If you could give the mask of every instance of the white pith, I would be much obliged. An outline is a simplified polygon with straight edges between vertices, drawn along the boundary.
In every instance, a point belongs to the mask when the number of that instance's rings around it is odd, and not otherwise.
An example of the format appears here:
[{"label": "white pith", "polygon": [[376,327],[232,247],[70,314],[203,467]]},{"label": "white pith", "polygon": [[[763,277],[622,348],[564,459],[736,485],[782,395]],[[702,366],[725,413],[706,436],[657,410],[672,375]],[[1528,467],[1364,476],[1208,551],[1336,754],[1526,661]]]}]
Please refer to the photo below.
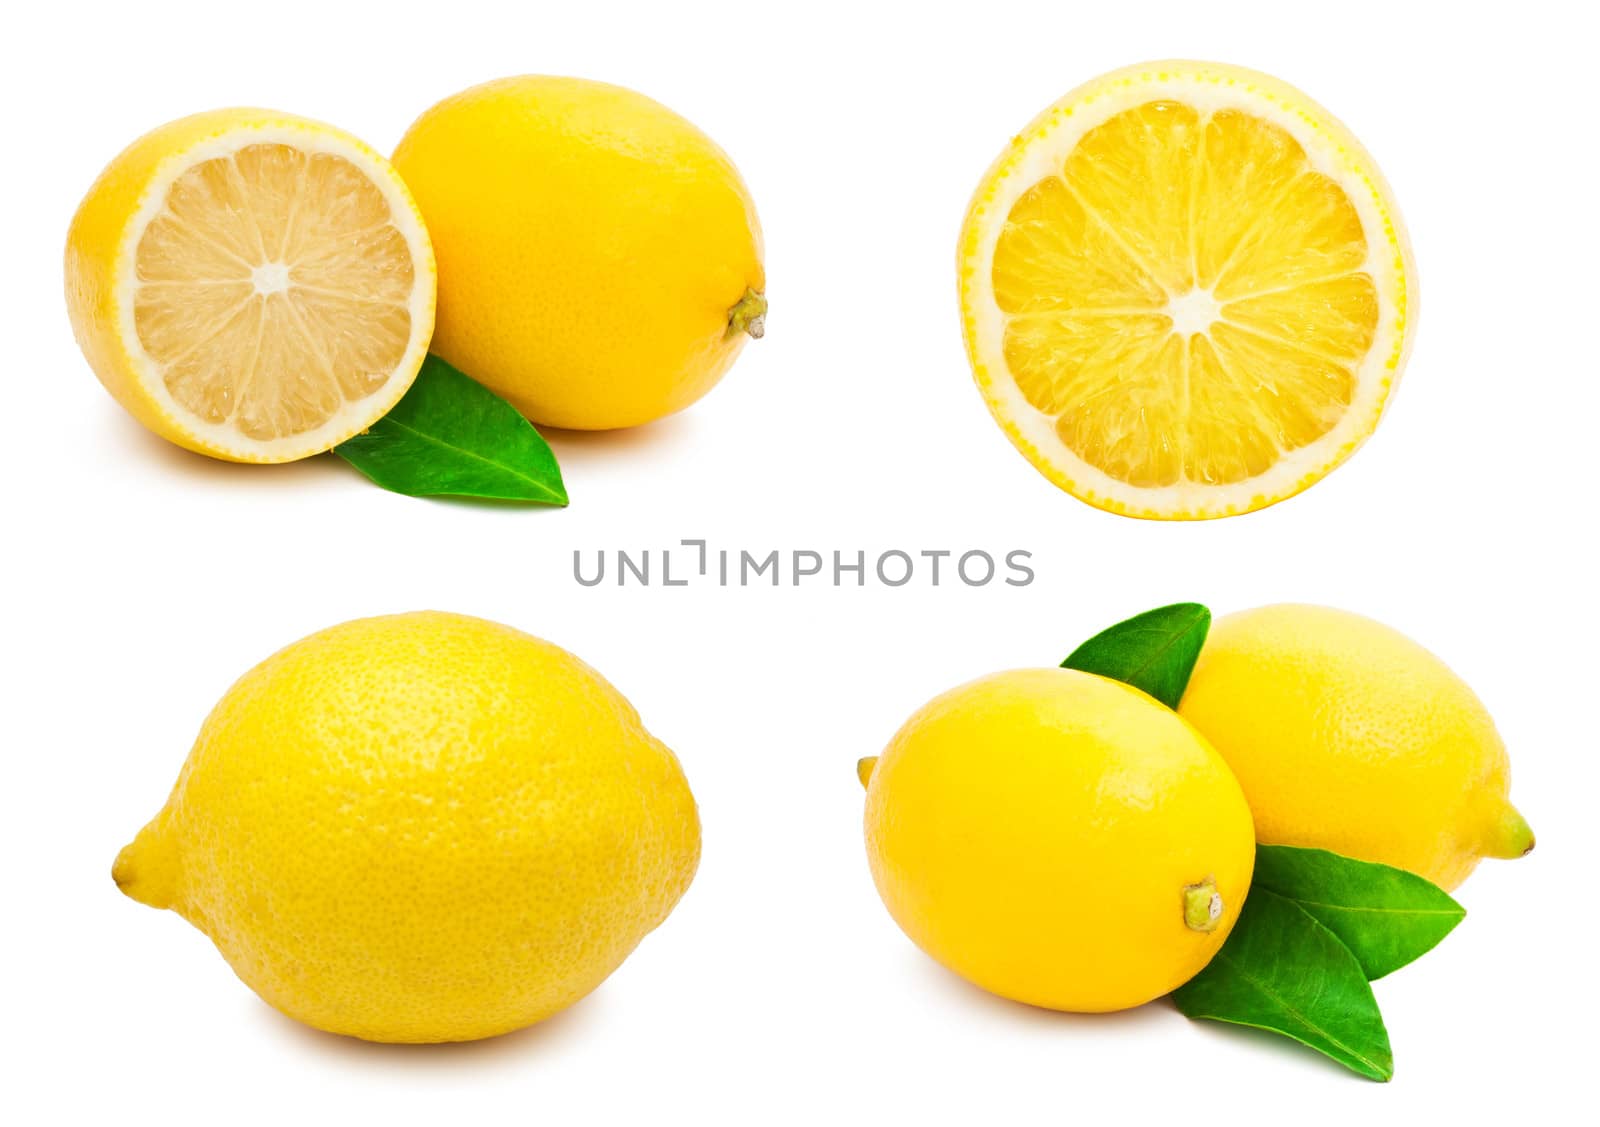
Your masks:
[{"label": "white pith", "polygon": [[[281,126],[241,126],[174,155],[163,164],[147,188],[120,242],[113,300],[119,337],[137,379],[158,408],[209,451],[247,461],[285,461],[327,449],[363,430],[392,407],[406,391],[427,350],[433,322],[434,295],[431,247],[414,204],[398,185],[398,177],[372,153],[338,135],[287,123]],[[374,394],[345,403],[323,423],[310,430],[269,440],[250,438],[227,421],[216,423],[202,418],[174,398],[161,376],[161,365],[144,349],[135,320],[137,253],[140,242],[151,221],[163,211],[172,184],[194,166],[261,144],[287,146],[308,154],[329,154],[343,159],[360,170],[384,198],[394,226],[405,240],[417,267],[407,305],[411,327],[406,349],[394,373]],[[258,265],[252,275],[255,293],[264,295],[282,291],[290,284],[288,266],[282,262]]]},{"label": "white pith", "polygon": [[280,262],[269,262],[256,267],[252,273],[252,282],[255,293],[264,296],[285,291],[289,286],[289,266]]},{"label": "white pith", "polygon": [[[1402,369],[1416,316],[1414,272],[1395,206],[1373,162],[1337,121],[1299,94],[1263,76],[1229,68],[1190,63],[1160,63],[1115,72],[1074,91],[1035,120],[987,174],[962,241],[958,270],[976,377],[989,406],[1015,444],[1057,484],[1097,506],[1137,516],[1215,517],[1256,509],[1296,493],[1349,456],[1377,424]],[[1356,391],[1341,421],[1319,439],[1289,452],[1263,474],[1221,486],[1189,481],[1154,487],[1133,486],[1110,476],[1073,453],[1055,432],[1056,419],[1030,404],[1012,377],[1004,357],[1005,314],[995,301],[992,284],[993,259],[999,236],[1017,200],[1043,178],[1057,175],[1083,135],[1116,115],[1155,100],[1182,102],[1207,115],[1226,109],[1241,111],[1284,129],[1303,147],[1310,166],[1341,185],[1360,219],[1367,246],[1367,258],[1358,269],[1372,277],[1378,296],[1379,316],[1371,347],[1353,371]],[[1175,333],[1203,332],[1222,313],[1208,292],[1194,290],[1167,296]]]},{"label": "white pith", "polygon": [[1172,322],[1172,332],[1185,337],[1198,333],[1203,334],[1209,332],[1212,326],[1221,316],[1221,306],[1208,289],[1194,288],[1184,293],[1171,295],[1163,312]]}]

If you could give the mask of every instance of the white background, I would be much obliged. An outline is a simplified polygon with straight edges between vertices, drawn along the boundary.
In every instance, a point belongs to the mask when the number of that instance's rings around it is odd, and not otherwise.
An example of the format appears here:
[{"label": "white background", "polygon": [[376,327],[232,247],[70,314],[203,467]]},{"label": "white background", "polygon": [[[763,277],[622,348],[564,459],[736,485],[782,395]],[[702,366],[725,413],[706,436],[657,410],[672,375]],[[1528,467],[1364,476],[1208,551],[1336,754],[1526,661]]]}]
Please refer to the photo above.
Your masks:
[{"label": "white background", "polygon": [[[241,1122],[1063,1122],[1485,1121],[1588,1094],[1595,986],[1594,459],[1597,412],[1595,102],[1579,6],[1223,3],[721,3],[160,4],[31,5],[9,17],[4,85],[6,410],[5,1023],[17,1040],[3,1097],[31,1122]],[[233,467],[184,453],[143,433],[99,387],[73,345],[60,294],[60,250],[72,209],[103,163],[148,127],[217,104],[258,103],[332,120],[387,150],[424,107],[474,82],[516,72],[572,73],[631,85],[680,110],[730,150],[754,192],[766,230],[770,325],[716,392],[683,416],[633,434],[556,438],[574,504],[566,512],[495,509],[390,496],[330,457],[279,468]],[[1084,636],[1130,613],[1180,598],[1226,610],[1286,599],[1332,603],[1389,621],[1440,653],[1484,696],[1512,750],[1516,801],[1538,830],[1540,849],[1525,862],[1485,864],[1459,893],[1471,915],[1433,955],[1377,985],[1398,1061],[1391,1085],[1369,1084],[1286,1042],[1183,1019],[1165,1001],[1109,1018],[1055,1015],[993,1000],[945,973],[905,941],[879,904],[864,864],[854,766],[936,691],[1000,667],[1054,663]],[[115,852],[161,804],[205,712],[239,673],[283,644],[345,618],[423,607],[499,618],[572,648],[614,680],[682,759],[703,809],[706,853],[697,881],[673,917],[592,997],[541,1027],[477,1046],[369,1046],[301,1029],[258,1001],[189,925],[121,898],[107,875]],[[1293,81],[1343,118],[1382,163],[1408,219],[1422,276],[1421,335],[1391,414],[1362,453],[1309,493],[1257,515],[1195,526],[1143,523],[1095,512],[1047,484],[1007,444],[971,385],[961,347],[951,263],[968,192],[1011,133],[1080,80],[1127,62],[1174,56],[1227,59]],[[689,536],[737,550],[1030,549],[1039,575],[1032,587],[582,589],[571,580],[572,550],[663,548]]]}]

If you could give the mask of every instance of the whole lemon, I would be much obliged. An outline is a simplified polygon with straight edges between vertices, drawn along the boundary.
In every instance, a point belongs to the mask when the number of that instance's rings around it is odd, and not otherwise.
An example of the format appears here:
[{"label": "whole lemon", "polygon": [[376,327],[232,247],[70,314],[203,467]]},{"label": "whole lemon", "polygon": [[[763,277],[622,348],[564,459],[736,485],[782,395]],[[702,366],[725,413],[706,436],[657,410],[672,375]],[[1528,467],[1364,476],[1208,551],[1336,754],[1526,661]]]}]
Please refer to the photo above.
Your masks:
[{"label": "whole lemon", "polygon": [[1091,674],[1062,669],[1030,669],[993,674],[939,695],[910,718],[875,762],[864,762],[866,843],[873,878],[890,914],[913,941],[944,966],[990,992],[1057,1011],[1100,1012],[1133,1007],[1169,992],[1198,973],[1221,947],[1243,906],[1255,859],[1251,815],[1239,786],[1217,753],[1179,716],[1135,688]]},{"label": "whole lemon", "polygon": [[522,76],[490,82],[453,95],[426,111],[408,130],[392,158],[425,216],[438,261],[438,306],[433,351],[509,400],[535,423],[580,430],[639,425],[680,410],[703,396],[728,371],[747,336],[762,336],[766,306],[761,233],[752,200],[732,161],[710,138],[675,112],[629,89],[575,78]]},{"label": "whole lemon", "polygon": [[1411,870],[1450,890],[1460,884],[1484,857],[1514,858],[1533,849],[1534,833],[1509,801],[1509,765],[1505,747],[1486,709],[1468,686],[1433,654],[1393,629],[1352,613],[1319,606],[1271,605],[1222,617],[1214,623],[1180,705],[1180,713],[1208,737],[1234,770],[1249,800],[1261,842],[1315,847]]},{"label": "whole lemon", "polygon": [[388,1043],[458,1041],[494,1036],[543,1020],[591,992],[668,915],[693,878],[701,846],[695,803],[675,755],[644,729],[633,707],[598,673],[559,647],[501,625],[458,615],[429,612],[357,620],[320,632],[282,650],[240,678],[209,715],[166,806],[118,857],[112,874],[123,892],[144,904],[175,910],[209,936],[241,979],[279,1011],[319,1029]]}]

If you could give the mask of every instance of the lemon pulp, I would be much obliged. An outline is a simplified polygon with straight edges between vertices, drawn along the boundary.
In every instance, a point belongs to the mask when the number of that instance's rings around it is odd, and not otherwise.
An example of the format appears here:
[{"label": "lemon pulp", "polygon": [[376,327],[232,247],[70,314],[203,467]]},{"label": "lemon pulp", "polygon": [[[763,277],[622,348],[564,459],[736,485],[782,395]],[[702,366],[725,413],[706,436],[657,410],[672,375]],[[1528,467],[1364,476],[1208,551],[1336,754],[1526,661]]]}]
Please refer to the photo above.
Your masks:
[{"label": "lemon pulp", "polygon": [[409,191],[389,162],[357,138],[331,125],[268,109],[233,107],[196,114],[161,125],[135,140],[106,166],[81,201],[69,228],[64,258],[67,308],[79,346],[99,381],[130,414],[153,433],[189,450],[236,462],[276,463],[314,456],[372,425],[408,390],[425,358],[434,323],[436,267],[432,247]]},{"label": "lemon pulp", "polygon": [[210,424],[228,424],[250,439],[267,440],[306,433],[327,423],[345,406],[383,389],[408,351],[412,335],[411,297],[416,281],[411,249],[383,194],[361,170],[339,155],[306,151],[284,143],[262,143],[195,163],[172,182],[161,209],[144,229],[136,248],[133,314],[138,340],[174,401]]},{"label": "lemon pulp", "polygon": [[1015,442],[1056,483],[1099,506],[1144,516],[1214,516],[1257,508],[1304,488],[1342,461],[1374,426],[1403,355],[1408,253],[1381,180],[1355,142],[1303,96],[1264,77],[1203,63],[1110,75],[1056,104],[1002,159],[979,190],[963,241],[963,304],[975,370],[993,409]]}]

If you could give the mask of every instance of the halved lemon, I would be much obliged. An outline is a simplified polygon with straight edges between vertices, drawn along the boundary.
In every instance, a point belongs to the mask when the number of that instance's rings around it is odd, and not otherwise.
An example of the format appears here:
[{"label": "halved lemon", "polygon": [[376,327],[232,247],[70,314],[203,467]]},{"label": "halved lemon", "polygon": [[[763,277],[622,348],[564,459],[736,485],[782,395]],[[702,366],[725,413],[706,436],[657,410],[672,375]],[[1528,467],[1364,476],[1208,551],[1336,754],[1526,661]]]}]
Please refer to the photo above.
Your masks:
[{"label": "halved lemon", "polygon": [[971,203],[959,247],[958,272],[966,343],[976,379],[995,418],[1022,453],[1055,484],[1098,508],[1148,519],[1203,519],[1254,511],[1302,491],[1343,462],[1375,429],[1403,368],[1415,326],[1415,268],[1399,212],[1375,164],[1347,129],[1302,93],[1268,76],[1226,65],[1172,61],[1133,66],[1101,77],[1070,93],[1034,120],[987,172]]},{"label": "halved lemon", "polygon": [[245,462],[285,462],[322,452],[368,427],[405,394],[425,357],[434,319],[435,263],[423,222],[400,177],[382,156],[344,131],[315,121],[259,109],[226,109],[183,118],[148,133],[119,155],[98,178],[74,216],[65,252],[68,309],[80,347],[103,384],[142,424],[180,446],[222,459]]}]

